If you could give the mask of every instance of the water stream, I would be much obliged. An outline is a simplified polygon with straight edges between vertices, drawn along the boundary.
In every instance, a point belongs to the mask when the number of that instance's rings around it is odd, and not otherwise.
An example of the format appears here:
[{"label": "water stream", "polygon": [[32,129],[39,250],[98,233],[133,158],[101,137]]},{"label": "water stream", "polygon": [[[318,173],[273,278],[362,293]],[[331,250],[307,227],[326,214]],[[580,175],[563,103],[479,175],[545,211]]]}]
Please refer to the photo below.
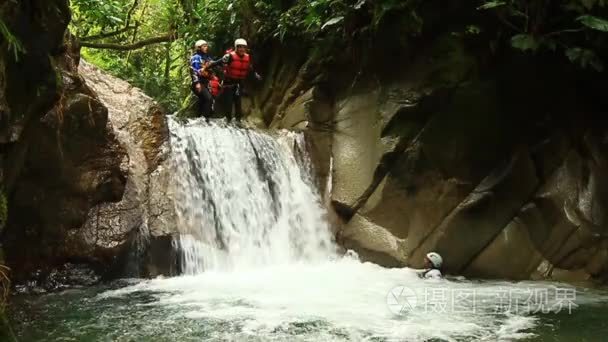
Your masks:
[{"label": "water stream", "polygon": [[313,187],[303,136],[292,132],[278,132],[273,136],[252,130],[195,122],[185,126],[172,122],[171,146],[174,159],[175,202],[181,236],[175,244],[182,256],[183,271],[187,274],[197,274],[211,270],[247,270],[269,265],[290,264],[299,262],[312,263],[325,260],[335,254],[329,228],[324,217],[325,213],[319,202],[319,197]]}]

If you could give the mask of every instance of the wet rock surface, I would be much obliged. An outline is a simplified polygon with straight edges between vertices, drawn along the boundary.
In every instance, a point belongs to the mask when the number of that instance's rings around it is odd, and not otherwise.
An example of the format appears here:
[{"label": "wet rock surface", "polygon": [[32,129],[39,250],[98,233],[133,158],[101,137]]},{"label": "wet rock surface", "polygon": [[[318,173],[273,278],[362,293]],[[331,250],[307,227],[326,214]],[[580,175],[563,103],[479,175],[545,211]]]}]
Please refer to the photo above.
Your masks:
[{"label": "wet rock surface", "polygon": [[[497,69],[482,77],[482,68],[473,52],[457,37],[444,35],[422,48],[400,69],[383,74],[378,70],[376,83],[358,80],[354,71],[347,83],[333,79],[345,76],[332,71],[345,69],[345,65],[316,69],[314,88],[322,92],[301,91],[283,111],[268,104],[262,108],[273,113],[271,127],[304,130],[310,140],[312,157],[322,185],[327,181],[329,209],[338,217],[336,239],[342,246],[356,250],[362,259],[393,267],[422,267],[424,253],[435,250],[445,256],[445,272],[483,278],[579,280],[605,279],[608,268],[608,254],[605,223],[608,187],[602,177],[608,156],[605,146],[608,124],[593,113],[578,114],[580,101],[586,94],[565,84],[547,69],[535,64]],[[272,85],[272,103],[281,103],[294,95],[277,78]],[[283,75],[281,80],[297,80],[314,57],[299,66],[282,66],[283,70],[293,69],[291,76]],[[576,71],[563,77],[580,77]],[[596,103],[598,99],[589,98],[587,103]],[[276,70],[272,63],[267,69]]]},{"label": "wet rock surface", "polygon": [[[424,254],[434,249],[446,257],[446,272],[472,276],[517,279],[608,279],[607,182],[603,176],[608,170],[608,126],[599,105],[580,70],[564,67],[559,75],[550,66],[517,56],[488,68],[488,56],[477,54],[463,36],[438,32],[426,44],[409,46],[403,51],[379,33],[371,46],[364,46],[372,65],[348,59],[357,46],[347,47],[328,58],[324,53],[301,46],[290,49],[270,44],[267,58],[259,65],[265,76],[265,84],[247,84],[251,95],[243,101],[250,121],[272,128],[304,131],[320,189],[337,232],[336,239],[343,247],[355,249],[363,259],[392,267],[408,266],[421,267]],[[18,63],[0,41],[0,186],[0,242],[16,282],[28,280],[27,274],[36,274],[36,279],[88,279],[88,271],[76,271],[63,265],[70,262],[89,266],[103,276],[172,274],[178,268],[170,251],[175,222],[169,180],[167,123],[162,109],[138,89],[83,62],[78,69],[79,49],[65,31],[70,18],[67,0],[51,0],[48,6],[21,7],[10,2],[0,7],[0,15],[28,51]],[[380,63],[372,51],[403,52],[401,64]],[[17,25],[25,17],[45,17],[29,26]]]},{"label": "wet rock surface", "polygon": [[45,269],[57,266],[69,260],[82,259],[95,264],[107,264],[112,260],[110,255],[89,250],[86,241],[68,238],[82,227],[91,208],[101,203],[120,200],[124,191],[127,178],[126,170],[122,165],[128,158],[127,152],[113,133],[106,108],[78,74],[76,67],[77,57],[69,52],[72,42],[67,39],[66,44],[67,53],[56,57],[54,71],[60,79],[59,97],[56,103],[39,117],[31,117],[23,129],[18,139],[6,150],[6,183],[9,215],[2,239],[7,262],[13,270],[14,279],[18,282],[29,273],[37,269]]},{"label": "wet rock surface", "polygon": [[[66,32],[69,16],[68,1],[56,0],[41,5],[21,6],[11,3],[0,6],[2,19],[28,50],[18,60],[2,45],[0,56],[0,188],[3,192],[2,205],[8,205],[8,217],[2,217],[0,262],[10,265],[13,283],[26,283],[34,281],[41,288],[53,288],[55,283],[78,283],[77,279],[82,278],[83,285],[89,284],[90,272],[78,271],[85,266],[98,277],[109,278],[128,275],[152,275],[169,272],[167,268],[157,267],[150,271],[147,262],[151,258],[148,246],[159,236],[170,236],[171,222],[170,196],[166,188],[168,177],[166,170],[168,132],[164,112],[148,97],[125,82],[106,75],[83,62],[79,69],[79,48],[76,41]],[[46,21],[23,27],[18,25],[29,21],[23,17],[45,17]]]},{"label": "wet rock surface", "polygon": [[159,260],[158,253],[165,253],[167,260],[163,265],[170,264],[171,245],[164,251],[154,247],[157,239],[164,240],[171,237],[175,227],[174,209],[169,188],[170,166],[168,162],[169,147],[168,142],[169,136],[165,113],[152,99],[126,82],[109,75],[82,60],[79,70],[81,74],[108,109],[109,120],[113,125],[117,138],[126,148],[129,158],[123,165],[128,176],[122,200],[114,203],[103,203],[92,209],[78,237],[87,241],[92,246],[107,249],[119,248],[123,251],[119,264],[127,267],[122,271],[133,276],[152,276],[171,273],[170,267],[165,267],[149,260]]},{"label": "wet rock surface", "polygon": [[99,283],[101,279],[97,272],[85,264],[80,264],[66,263],[49,271],[40,269],[33,272],[27,280],[15,286],[16,293],[29,293],[38,294],[61,291],[72,288],[91,286]]}]

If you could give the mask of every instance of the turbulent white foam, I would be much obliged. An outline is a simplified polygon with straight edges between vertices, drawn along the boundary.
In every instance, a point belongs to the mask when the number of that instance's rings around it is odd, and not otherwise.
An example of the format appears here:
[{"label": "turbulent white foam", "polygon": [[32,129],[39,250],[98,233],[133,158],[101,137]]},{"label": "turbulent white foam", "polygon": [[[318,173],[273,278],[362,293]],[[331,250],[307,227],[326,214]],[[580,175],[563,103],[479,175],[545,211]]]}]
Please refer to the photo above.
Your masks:
[{"label": "turbulent white foam", "polygon": [[189,122],[186,126],[171,121],[171,146],[174,163],[175,204],[181,235],[177,244],[182,255],[182,267],[185,274],[195,274],[210,270],[247,269],[266,265],[287,264],[297,262],[316,262],[325,260],[332,255],[334,249],[319,198],[312,185],[309,164],[301,135],[285,132],[276,137],[260,132],[216,124],[207,124],[200,120]]},{"label": "turbulent white foam", "polygon": [[[549,283],[472,282],[462,279],[455,281],[421,281],[412,269],[387,269],[368,263],[360,263],[355,252],[348,252],[344,258],[336,258],[318,196],[313,189],[302,136],[290,132],[276,137],[259,132],[194,121],[185,126],[171,122],[171,142],[175,166],[175,200],[181,235],[174,243],[181,253],[185,276],[151,280],[101,294],[99,300],[142,292],[148,293],[156,299],[141,305],[162,307],[169,325],[187,322],[196,326],[211,326],[212,339],[234,341],[254,340],[301,341],[428,341],[493,341],[526,339],[533,336],[533,329],[538,323],[533,306],[529,306],[529,299],[555,286]],[[413,308],[396,314],[389,297],[396,287],[409,289],[418,302]],[[456,309],[449,304],[472,292],[476,300]],[[509,312],[501,311],[506,294],[509,298]],[[591,302],[595,299],[584,294],[576,302]],[[548,300],[546,305],[556,304]],[[445,302],[446,307],[436,305]]]},{"label": "turbulent white foam", "polygon": [[[351,257],[317,264],[298,264],[271,266],[256,269],[233,271],[209,271],[198,275],[146,281],[130,287],[104,293],[103,298],[121,296],[140,291],[153,293],[157,301],[146,305],[157,305],[173,313],[170,319],[177,322],[187,319],[202,322],[230,322],[241,326],[238,332],[216,332],[219,340],[361,341],[375,340],[386,341],[426,341],[430,339],[449,341],[510,341],[532,337],[539,320],[524,303],[531,294],[553,289],[558,284],[525,282],[519,283],[504,282],[438,281],[420,280],[412,269],[386,269],[370,263],[362,263]],[[397,286],[404,286],[414,291],[418,299],[415,308],[400,315],[394,314],[387,303],[387,294]],[[457,294],[463,294],[476,292],[476,303],[471,302],[457,309],[450,304]],[[513,306],[508,314],[500,310],[502,303],[501,294],[510,293]],[[593,301],[593,295],[579,292],[576,303]],[[437,307],[442,295],[446,308]],[[428,296],[431,292],[435,296],[434,300]],[[293,332],[294,327],[305,327]],[[554,304],[550,299],[546,305]]]}]

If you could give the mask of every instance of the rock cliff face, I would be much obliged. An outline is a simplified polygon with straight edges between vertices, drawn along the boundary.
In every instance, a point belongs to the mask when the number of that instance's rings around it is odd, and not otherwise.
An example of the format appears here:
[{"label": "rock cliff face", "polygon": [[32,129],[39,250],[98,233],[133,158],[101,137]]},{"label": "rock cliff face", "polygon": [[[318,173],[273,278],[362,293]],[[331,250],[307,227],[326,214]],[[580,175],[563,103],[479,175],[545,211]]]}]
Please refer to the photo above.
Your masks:
[{"label": "rock cliff face", "polygon": [[[608,275],[608,182],[602,177],[608,170],[608,123],[599,116],[606,107],[605,81],[551,58],[536,59],[506,54],[504,60],[490,60],[461,36],[438,32],[407,47],[394,47],[387,33],[366,39],[364,48],[354,45],[342,51],[300,47],[269,46],[261,67],[266,80],[263,87],[250,86],[249,119],[263,126],[305,131],[321,188],[336,216],[336,240],[345,247],[354,249],[365,259],[384,265],[421,267],[424,254],[434,249],[444,256],[447,273],[515,279],[605,279]],[[168,133],[164,115],[152,100],[133,87],[84,63],[79,66],[78,50],[65,32],[70,17],[66,0],[24,1],[0,4],[0,17],[28,51],[17,59],[4,40],[0,44],[0,221],[2,251],[17,283],[34,274],[59,279],[89,273],[63,264],[87,264],[104,276],[172,274],[176,268],[170,242],[175,222],[168,182]],[[383,63],[387,55],[402,56],[397,62]]]},{"label": "rock cliff face", "polygon": [[3,41],[0,50],[0,151],[1,187],[8,203],[8,218],[2,228],[1,241],[6,263],[12,268],[12,278],[19,283],[34,275],[39,281],[67,262],[87,265],[104,276],[131,274],[152,275],[171,272],[170,258],[158,257],[156,250],[171,251],[169,229],[172,213],[167,204],[166,188],[167,176],[163,163],[166,159],[168,134],[164,114],[152,100],[126,83],[105,75],[85,63],[78,71],[79,51],[65,30],[69,21],[68,1],[57,0],[41,3],[34,1],[8,2],[0,6],[1,18],[23,45],[27,53],[15,57]]},{"label": "rock cliff face", "polygon": [[119,202],[103,203],[96,206],[89,212],[86,222],[75,237],[89,242],[89,249],[107,249],[120,248],[121,252],[118,264],[128,268],[116,270],[122,275],[125,271],[134,276],[155,276],[161,274],[172,274],[177,272],[171,241],[175,228],[174,206],[169,184],[170,168],[168,139],[169,135],[165,113],[152,99],[126,82],[110,75],[83,61],[80,65],[79,72],[99,97],[100,101],[108,108],[109,118],[117,138],[126,149],[129,158],[126,162],[127,176],[124,194]]},{"label": "rock cliff face", "polygon": [[[345,59],[328,62],[312,53],[306,62],[296,61],[278,52],[266,68],[270,80],[254,99],[250,112],[273,127],[304,130],[309,135],[321,185],[330,177],[332,206],[342,220],[336,239],[347,248],[352,248],[366,259],[387,266],[406,266],[421,267],[425,253],[435,250],[444,255],[446,272],[470,276],[518,279],[541,278],[581,280],[608,276],[608,231],[605,226],[608,185],[602,178],[608,164],[608,125],[597,117],[603,105],[586,73],[563,64],[542,65],[531,58],[512,56],[509,64],[484,65],[484,60],[459,37],[447,34],[434,37],[431,44],[401,51],[404,60],[388,69],[382,66],[358,65]],[[558,77],[555,73],[556,67],[563,71]]]}]

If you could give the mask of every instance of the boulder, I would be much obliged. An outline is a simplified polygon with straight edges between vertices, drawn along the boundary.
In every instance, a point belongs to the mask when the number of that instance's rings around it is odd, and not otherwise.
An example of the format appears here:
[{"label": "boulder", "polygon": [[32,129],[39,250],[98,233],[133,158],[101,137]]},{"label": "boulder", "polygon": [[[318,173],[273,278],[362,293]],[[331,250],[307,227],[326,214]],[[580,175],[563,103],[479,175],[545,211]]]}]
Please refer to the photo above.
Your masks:
[{"label": "boulder", "polygon": [[[155,264],[160,258],[158,248],[150,255],[147,250],[158,244],[156,240],[164,241],[170,239],[175,230],[175,214],[169,186],[169,137],[166,116],[159,106],[139,89],[102,71],[82,60],[79,70],[87,82],[107,107],[109,119],[119,140],[127,148],[129,159],[125,166],[128,175],[124,195],[120,201],[113,203],[103,203],[92,209],[83,229],[78,232],[91,247],[106,249],[110,248],[122,250],[122,258],[136,258],[128,262],[124,261],[120,262],[129,266],[129,270],[116,270],[116,272],[127,271],[137,276],[145,275],[171,274],[175,270]],[[165,265],[170,264],[172,249],[168,248],[165,252],[167,261],[161,264]]]},{"label": "boulder", "polygon": [[386,266],[393,267],[404,266],[407,260],[408,252],[405,245],[405,240],[397,238],[384,228],[375,224],[360,214],[356,214],[342,230],[341,235],[342,242],[345,248],[356,250],[362,260],[369,261]]},{"label": "boulder", "polygon": [[72,63],[64,61],[58,61],[63,67],[57,70],[62,81],[61,96],[58,102],[38,120],[32,120],[25,127],[19,138],[7,153],[7,159],[12,167],[8,170],[9,216],[3,240],[7,262],[15,271],[13,277],[18,282],[38,268],[44,272],[69,260],[86,260],[102,270],[110,260],[106,254],[90,252],[80,240],[76,241],[69,238],[84,225],[90,209],[101,203],[120,200],[125,189],[127,174],[123,164],[128,160],[127,152],[116,137],[108,120],[108,111],[79,76]]}]

